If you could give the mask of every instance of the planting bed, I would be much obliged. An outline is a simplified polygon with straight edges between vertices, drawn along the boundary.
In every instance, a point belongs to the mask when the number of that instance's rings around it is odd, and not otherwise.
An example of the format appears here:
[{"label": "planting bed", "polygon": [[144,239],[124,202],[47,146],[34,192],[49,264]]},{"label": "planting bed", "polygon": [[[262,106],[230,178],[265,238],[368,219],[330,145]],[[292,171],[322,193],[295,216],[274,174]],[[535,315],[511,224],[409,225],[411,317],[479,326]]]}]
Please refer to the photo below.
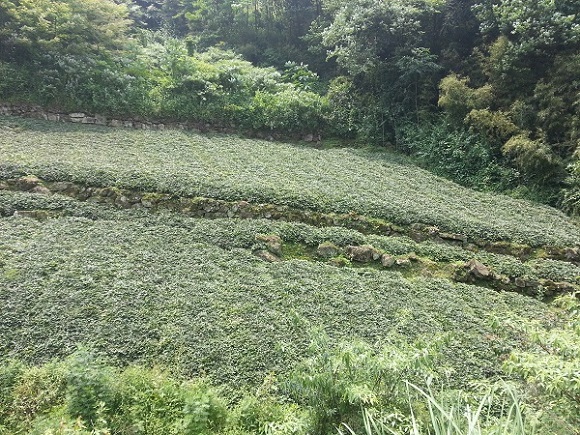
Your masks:
[{"label": "planting bed", "polygon": [[334,342],[361,338],[378,347],[396,337],[411,341],[443,335],[445,363],[439,368],[454,386],[500,373],[500,363],[512,349],[524,346],[519,337],[499,337],[492,326],[499,319],[535,319],[549,325],[557,320],[541,299],[578,289],[580,273],[577,263],[580,232],[575,223],[556,210],[513,199],[470,191],[416,168],[387,153],[360,149],[321,150],[294,145],[218,136],[210,137],[181,132],[121,131],[104,128],[55,124],[0,117],[0,254],[0,356],[37,363],[68,355],[80,346],[87,346],[121,364],[137,361],[162,365],[187,376],[203,374],[235,389],[258,385],[268,373],[285,374],[306,355],[312,331],[322,328]]}]

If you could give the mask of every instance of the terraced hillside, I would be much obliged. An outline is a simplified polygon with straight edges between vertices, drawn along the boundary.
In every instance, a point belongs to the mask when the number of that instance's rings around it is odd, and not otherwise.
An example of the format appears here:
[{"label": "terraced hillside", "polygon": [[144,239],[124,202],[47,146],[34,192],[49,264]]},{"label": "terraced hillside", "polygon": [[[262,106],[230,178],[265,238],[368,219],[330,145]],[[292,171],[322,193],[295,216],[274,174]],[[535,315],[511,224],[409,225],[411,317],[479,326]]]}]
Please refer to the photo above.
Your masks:
[{"label": "terraced hillside", "polygon": [[46,181],[65,181],[91,187],[112,187],[187,197],[202,197],[230,201],[244,200],[253,203],[265,203],[294,209],[343,214],[354,213],[400,225],[423,224],[463,234],[471,240],[499,241],[503,240],[535,246],[547,245],[572,246],[580,244],[579,230],[563,214],[552,209],[505,197],[474,192],[436,177],[411,165],[401,163],[391,155],[378,151],[354,149],[319,150],[282,143],[239,139],[229,136],[208,137],[176,131],[128,131],[20,121],[4,120],[0,145],[2,149],[1,178],[6,179],[32,174]]},{"label": "terraced hillside", "polygon": [[518,318],[554,322],[553,314],[541,299],[580,288],[579,252],[580,227],[556,210],[505,197],[471,191],[433,176],[385,152],[349,148],[322,150],[296,145],[174,131],[130,131],[0,118],[0,286],[0,355],[38,363],[71,354],[79,345],[87,345],[122,363],[136,361],[162,364],[190,376],[202,373],[235,389],[259,384],[268,373],[286,374],[306,353],[312,329],[321,328],[335,341],[361,338],[378,346],[396,336],[410,339],[445,335],[443,371],[449,374],[452,384],[461,385],[499,373],[499,362],[513,349],[523,346],[518,337],[498,337],[491,326],[497,319]]}]

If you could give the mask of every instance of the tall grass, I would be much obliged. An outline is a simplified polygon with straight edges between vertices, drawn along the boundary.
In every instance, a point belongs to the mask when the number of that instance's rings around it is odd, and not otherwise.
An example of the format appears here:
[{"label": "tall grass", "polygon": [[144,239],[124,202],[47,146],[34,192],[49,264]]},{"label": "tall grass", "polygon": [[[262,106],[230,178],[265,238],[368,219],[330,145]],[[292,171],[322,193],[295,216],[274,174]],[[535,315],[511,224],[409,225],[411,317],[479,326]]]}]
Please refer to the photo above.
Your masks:
[{"label": "tall grass", "polygon": [[[451,399],[437,395],[429,388],[423,389],[407,381],[408,391],[408,399],[410,407],[410,427],[402,428],[393,428],[386,425],[374,416],[373,412],[362,408],[362,417],[365,435],[532,435],[536,432],[531,425],[526,423],[523,412],[523,405],[515,388],[506,384],[493,388],[474,405],[468,403],[460,394]],[[340,435],[358,435],[349,425],[344,423],[338,431]],[[416,397],[426,405],[427,412],[423,413],[413,407],[421,407],[417,403]]]}]

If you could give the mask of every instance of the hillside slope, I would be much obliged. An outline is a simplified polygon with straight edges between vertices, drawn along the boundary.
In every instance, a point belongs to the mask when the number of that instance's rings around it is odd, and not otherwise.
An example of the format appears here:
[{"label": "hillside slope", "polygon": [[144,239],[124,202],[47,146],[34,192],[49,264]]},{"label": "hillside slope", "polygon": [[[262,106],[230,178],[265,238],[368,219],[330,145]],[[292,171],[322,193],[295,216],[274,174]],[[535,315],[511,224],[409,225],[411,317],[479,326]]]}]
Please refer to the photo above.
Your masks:
[{"label": "hillside slope", "polygon": [[137,361],[162,364],[190,376],[202,373],[236,388],[259,384],[268,372],[284,374],[306,355],[312,331],[322,328],[334,341],[361,338],[378,346],[394,338],[433,340],[444,335],[442,370],[455,386],[500,373],[500,361],[513,349],[526,345],[518,338],[497,337],[492,326],[499,319],[535,319],[548,325],[555,321],[552,312],[539,298],[578,289],[580,272],[576,259],[580,231],[574,222],[553,209],[503,197],[474,192],[437,178],[384,152],[350,149],[319,150],[296,145],[223,137],[211,137],[176,131],[158,132],[116,130],[4,118],[0,120],[0,298],[4,303],[0,316],[0,356],[39,362],[67,355],[84,344],[122,363]]},{"label": "hillside slope", "polygon": [[477,192],[464,188],[405,163],[385,152],[360,149],[342,149],[320,150],[288,144],[236,138],[231,136],[206,136],[178,131],[129,131],[4,118],[1,122],[0,151],[0,178],[4,179],[33,174],[47,181],[71,181],[87,186],[111,186],[192,197],[206,197],[227,200],[244,200],[254,203],[261,202],[326,212],[359,214],[403,225],[416,223],[440,227],[444,231],[461,233],[472,239],[505,240],[532,245],[576,246],[580,244],[580,229],[563,214],[551,208],[503,196]]}]

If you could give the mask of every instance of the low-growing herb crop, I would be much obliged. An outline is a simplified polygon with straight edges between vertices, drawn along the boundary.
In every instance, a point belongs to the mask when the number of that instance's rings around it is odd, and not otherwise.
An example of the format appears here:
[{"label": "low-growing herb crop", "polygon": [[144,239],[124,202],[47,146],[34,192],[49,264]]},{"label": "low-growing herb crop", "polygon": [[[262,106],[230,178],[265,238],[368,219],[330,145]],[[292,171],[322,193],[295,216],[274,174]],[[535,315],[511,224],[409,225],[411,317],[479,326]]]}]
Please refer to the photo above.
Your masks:
[{"label": "low-growing herb crop", "polygon": [[9,120],[21,127],[3,130],[0,140],[0,178],[33,174],[50,181],[71,181],[90,186],[110,186],[180,195],[270,203],[298,208],[341,213],[353,212],[402,224],[420,223],[439,226],[443,230],[461,233],[475,239],[492,240],[509,240],[534,246],[547,245],[572,246],[580,243],[580,229],[563,214],[551,208],[503,196],[477,192],[461,187],[408,164],[386,152],[349,148],[321,150],[288,144],[236,138],[232,136],[205,136],[178,131],[130,131],[102,128],[87,128],[71,125],[57,125],[36,121]]}]

